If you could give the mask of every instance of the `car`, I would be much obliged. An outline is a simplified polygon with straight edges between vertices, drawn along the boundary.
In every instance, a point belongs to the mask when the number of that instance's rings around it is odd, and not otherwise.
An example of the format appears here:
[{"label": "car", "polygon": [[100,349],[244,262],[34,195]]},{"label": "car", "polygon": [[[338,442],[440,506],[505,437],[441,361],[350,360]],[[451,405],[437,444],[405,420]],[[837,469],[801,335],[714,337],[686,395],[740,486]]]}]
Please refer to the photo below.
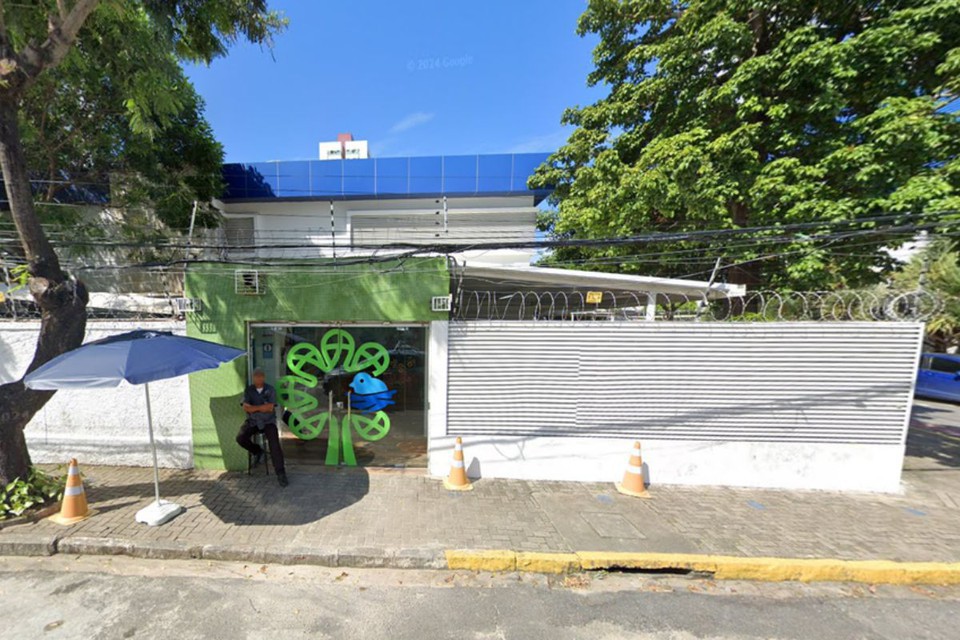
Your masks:
[{"label": "car", "polygon": [[924,353],[921,358],[914,395],[933,399],[960,402],[960,355],[932,353]]}]

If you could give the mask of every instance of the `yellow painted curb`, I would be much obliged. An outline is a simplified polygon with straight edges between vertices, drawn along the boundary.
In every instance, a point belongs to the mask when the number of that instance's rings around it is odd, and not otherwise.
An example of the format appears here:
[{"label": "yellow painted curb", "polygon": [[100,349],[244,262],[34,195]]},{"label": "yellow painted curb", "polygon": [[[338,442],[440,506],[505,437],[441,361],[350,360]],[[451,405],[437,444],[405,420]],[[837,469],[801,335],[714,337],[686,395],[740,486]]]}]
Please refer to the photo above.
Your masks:
[{"label": "yellow painted curb", "polygon": [[449,550],[445,552],[448,569],[462,569],[482,571],[515,571],[517,564],[517,552],[506,550]]},{"label": "yellow painted curb", "polygon": [[547,553],[517,552],[506,550],[447,550],[446,555],[448,568],[490,571],[523,571],[543,573],[562,573],[586,570],[646,569],[651,570],[685,570],[710,573],[717,579],[769,581],[836,582],[856,582],[874,584],[928,584],[935,585],[960,584],[960,563],[920,562],[898,562],[885,560],[853,561],[848,560],[758,557],[754,558],[692,554],[608,552]]},{"label": "yellow painted curb", "polygon": [[960,584],[960,563],[914,562],[899,562],[883,560],[857,561],[833,559],[813,559],[760,557],[752,558],[688,554],[628,553],[580,552],[581,569],[673,569],[710,572],[718,579],[813,582],[818,581],[856,582],[876,584]]},{"label": "yellow painted curb", "polygon": [[516,570],[531,572],[557,574],[576,572],[582,570],[579,556],[574,553],[549,553],[527,552],[517,552],[516,557]]}]

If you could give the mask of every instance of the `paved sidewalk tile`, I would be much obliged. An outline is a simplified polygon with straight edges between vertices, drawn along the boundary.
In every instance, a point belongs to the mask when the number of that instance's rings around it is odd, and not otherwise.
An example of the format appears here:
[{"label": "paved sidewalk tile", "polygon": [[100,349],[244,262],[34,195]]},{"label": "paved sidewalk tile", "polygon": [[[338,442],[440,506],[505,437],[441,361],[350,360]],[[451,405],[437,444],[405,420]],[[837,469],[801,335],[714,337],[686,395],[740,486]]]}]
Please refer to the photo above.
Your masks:
[{"label": "paved sidewalk tile", "polygon": [[908,437],[902,494],[851,494],[700,487],[653,486],[649,501],[617,494],[612,484],[482,479],[471,492],[451,492],[419,470],[384,470],[357,468],[290,470],[291,486],[281,489],[273,475],[171,470],[161,471],[161,495],[186,507],[186,512],[164,526],[152,528],[134,522],[134,514],[154,497],[151,468],[82,467],[89,500],[98,514],[68,528],[43,520],[0,528],[0,544],[11,553],[51,553],[57,544],[70,550],[137,549],[139,554],[197,554],[235,559],[238,553],[267,561],[282,556],[322,564],[375,563],[392,556],[433,563],[443,549],[506,549],[525,552],[624,551],[911,561],[960,561],[960,427],[954,426],[960,413],[951,407],[918,403]]},{"label": "paved sidewalk tile", "polygon": [[422,472],[340,468],[290,473],[291,485],[283,490],[271,476],[203,471],[162,471],[161,495],[186,507],[186,512],[167,525],[151,528],[134,522],[134,514],[154,495],[150,468],[84,467],[88,498],[98,515],[68,528],[47,521],[9,526],[0,531],[0,538],[49,540],[52,535],[86,544],[93,538],[109,538],[149,544],[242,546],[269,551],[290,549],[338,552],[344,557],[360,556],[359,549],[437,551],[448,548],[509,549],[520,551],[605,551],[688,552],[751,556],[820,557],[925,561],[959,561],[960,553],[960,469],[908,460],[903,495],[887,495],[656,486],[649,501],[619,495],[611,484],[480,480],[472,492],[449,492]]}]

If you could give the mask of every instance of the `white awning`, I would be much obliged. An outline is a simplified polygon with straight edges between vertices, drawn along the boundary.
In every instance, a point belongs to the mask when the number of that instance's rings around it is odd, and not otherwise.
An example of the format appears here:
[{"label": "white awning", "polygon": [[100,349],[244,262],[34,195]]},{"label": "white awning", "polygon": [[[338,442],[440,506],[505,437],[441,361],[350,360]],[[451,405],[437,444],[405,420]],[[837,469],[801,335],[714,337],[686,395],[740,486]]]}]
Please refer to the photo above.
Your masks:
[{"label": "white awning", "polygon": [[516,288],[530,287],[540,289],[551,288],[629,291],[639,293],[651,293],[690,298],[700,298],[706,292],[709,299],[717,299],[745,296],[746,286],[721,283],[709,284],[705,281],[666,278],[528,266],[503,266],[468,262],[463,265],[463,276],[473,281],[489,281],[491,289],[512,286]]}]

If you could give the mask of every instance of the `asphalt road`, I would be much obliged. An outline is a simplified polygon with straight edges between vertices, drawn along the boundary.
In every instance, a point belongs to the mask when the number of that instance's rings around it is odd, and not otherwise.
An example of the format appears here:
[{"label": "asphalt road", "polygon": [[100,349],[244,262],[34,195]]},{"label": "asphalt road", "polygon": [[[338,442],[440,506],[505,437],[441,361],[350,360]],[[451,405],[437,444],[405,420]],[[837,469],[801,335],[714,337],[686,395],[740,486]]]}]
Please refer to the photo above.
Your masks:
[{"label": "asphalt road", "polygon": [[550,577],[526,574],[494,575],[435,571],[343,570],[312,567],[258,566],[200,561],[153,561],[119,557],[46,558],[0,558],[0,601],[3,613],[0,639],[63,638],[82,639],[145,638],[285,639],[289,638],[490,639],[608,639],[641,638],[681,640],[689,638],[897,638],[955,638],[960,588],[878,587],[833,584],[815,585],[724,582],[675,576],[605,575]]},{"label": "asphalt road", "polygon": [[954,469],[960,467],[960,404],[934,401],[922,399],[915,399],[909,429],[907,436],[904,470],[916,470],[945,468]]},{"label": "asphalt road", "polygon": [[960,403],[952,403],[916,398],[914,402],[913,418],[939,425],[960,428]]}]

